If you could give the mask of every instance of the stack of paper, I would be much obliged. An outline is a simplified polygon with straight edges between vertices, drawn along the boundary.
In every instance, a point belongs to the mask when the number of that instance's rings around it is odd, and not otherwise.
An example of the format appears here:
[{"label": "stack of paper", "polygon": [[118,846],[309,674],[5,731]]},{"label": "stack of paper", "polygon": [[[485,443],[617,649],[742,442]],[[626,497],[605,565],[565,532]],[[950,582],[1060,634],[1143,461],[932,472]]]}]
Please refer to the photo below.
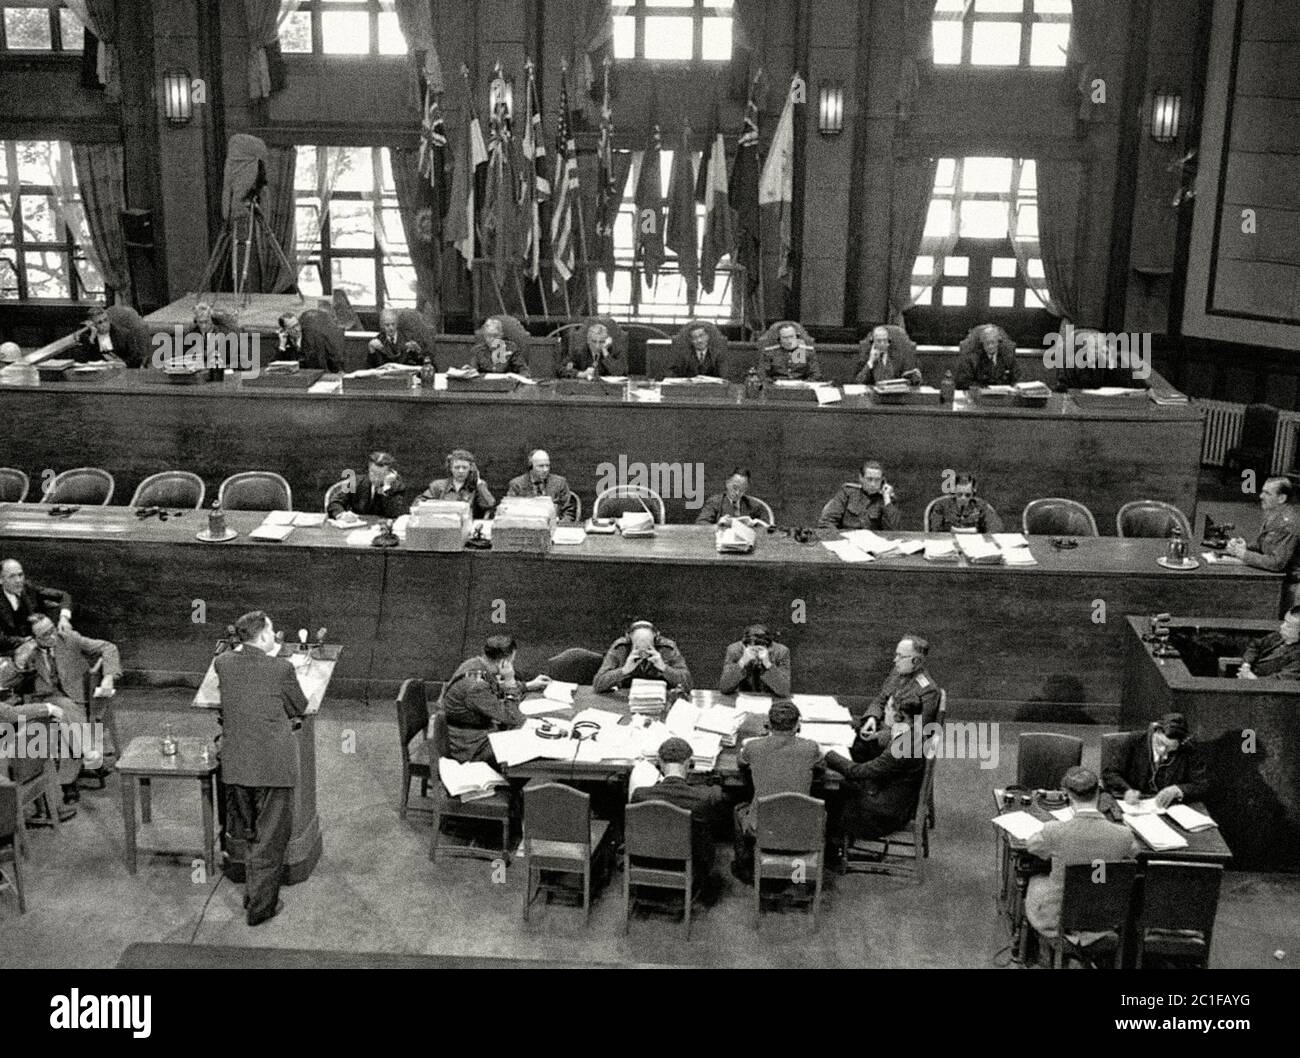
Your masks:
[{"label": "stack of paper", "polygon": [[1010,566],[1027,566],[1038,565],[1029,547],[1028,541],[1022,533],[993,533],[993,540],[1000,550],[1005,563]]},{"label": "stack of paper", "polygon": [[819,406],[842,402],[843,396],[839,388],[831,384],[820,384],[814,390]]},{"label": "stack of paper", "polygon": [[1166,811],[1168,816],[1186,831],[1195,832],[1216,828],[1217,824],[1209,815],[1200,812],[1184,804],[1176,804],[1169,807]]},{"label": "stack of paper", "polygon": [[655,533],[655,525],[654,516],[648,511],[628,512],[621,515],[618,519],[618,529],[624,538],[653,537]]},{"label": "stack of paper", "polygon": [[580,545],[586,542],[586,532],[583,527],[572,525],[562,525],[556,527],[552,533],[552,543],[556,545]]},{"label": "stack of paper", "polygon": [[578,743],[571,738],[547,739],[539,737],[536,727],[525,727],[517,729],[490,733],[488,737],[494,755],[499,764],[510,767],[536,759],[565,760],[573,759]]},{"label": "stack of paper", "polygon": [[885,380],[874,383],[875,389],[879,392],[885,393],[902,392],[908,392],[911,387],[909,380],[903,376],[898,378]]},{"label": "stack of paper", "polygon": [[716,767],[722,746],[722,741],[720,736],[716,734],[697,730],[692,732],[686,740],[691,744],[692,752],[692,765],[695,770],[704,771],[711,771]]},{"label": "stack of paper", "polygon": [[274,541],[283,541],[293,530],[294,512],[290,511],[274,512],[268,512],[266,520],[249,534],[251,539]]},{"label": "stack of paper", "polygon": [[1042,381],[1017,382],[1014,387],[1015,391],[1023,396],[1036,398],[1045,397],[1049,397],[1051,392],[1050,388]]},{"label": "stack of paper", "polygon": [[671,734],[688,739],[695,729],[701,710],[690,702],[684,700],[680,700],[675,703],[665,719],[666,726]]},{"label": "stack of paper", "polygon": [[850,724],[840,723],[802,723],[800,727],[800,736],[816,742],[824,752],[834,749],[846,756],[856,737],[856,733]]},{"label": "stack of paper", "polygon": [[735,708],[737,712],[758,716],[768,716],[772,703],[772,697],[768,695],[759,695],[741,691],[735,698]]},{"label": "stack of paper", "polygon": [[520,704],[520,711],[526,716],[534,716],[563,711],[572,707],[574,695],[578,684],[553,680],[543,689],[541,698],[527,700]]},{"label": "stack of paper", "polygon": [[996,544],[979,535],[961,535],[954,537],[956,544],[966,559],[968,563],[975,565],[991,565],[1002,564],[1004,560],[1002,551]]},{"label": "stack of paper", "polygon": [[1179,406],[1188,404],[1189,400],[1186,395],[1176,390],[1161,390],[1149,389],[1148,393],[1151,401],[1160,406]]},{"label": "stack of paper", "polygon": [[839,704],[832,695],[794,694],[792,698],[794,705],[799,709],[801,721],[805,723],[840,723],[847,724],[851,722],[851,716],[848,709]]},{"label": "stack of paper", "polygon": [[859,549],[877,557],[896,552],[899,546],[899,542],[881,537],[873,531],[868,529],[861,530],[852,530],[842,533],[843,537]]},{"label": "stack of paper", "polygon": [[1122,813],[1125,817],[1134,816],[1157,815],[1163,811],[1157,804],[1155,798],[1146,798],[1133,803],[1120,799],[1118,803]]},{"label": "stack of paper", "polygon": [[483,762],[460,763],[449,758],[444,757],[439,759],[439,777],[451,796],[460,798],[464,801],[471,801],[492,797],[495,787],[506,785],[506,779],[489,765]]},{"label": "stack of paper", "polygon": [[925,540],[924,546],[924,557],[927,561],[938,562],[957,562],[960,558],[955,544],[951,538]]},{"label": "stack of paper", "polygon": [[923,539],[917,539],[912,539],[895,541],[895,550],[898,555],[907,556],[918,554],[923,552],[926,546],[926,541]]},{"label": "stack of paper", "polygon": [[1040,831],[1045,824],[1026,811],[1019,810],[997,816],[991,821],[996,825],[1021,841],[1026,841]]},{"label": "stack of paper", "polygon": [[1133,830],[1155,851],[1167,851],[1187,847],[1188,842],[1155,814],[1145,815],[1127,814],[1124,818],[1125,823]]},{"label": "stack of paper", "polygon": [[674,733],[660,720],[646,720],[642,719],[645,726],[637,726],[637,718],[630,727],[633,738],[641,756],[648,758],[653,758],[657,755],[659,748]]},{"label": "stack of paper", "polygon": [[725,527],[720,526],[715,535],[715,545],[718,553],[734,553],[747,554],[753,552],[755,547],[756,531],[752,528],[734,519]]},{"label": "stack of paper", "polygon": [[846,562],[855,563],[863,563],[873,561],[872,556],[862,551],[846,539],[822,541],[823,546]]},{"label": "stack of paper", "polygon": [[722,705],[702,710],[696,722],[696,730],[721,736],[723,746],[732,747],[736,746],[737,736],[746,714],[734,708]]},{"label": "stack of paper", "polygon": [[633,679],[628,700],[630,710],[633,714],[648,713],[661,713],[666,703],[666,684],[660,680]]}]

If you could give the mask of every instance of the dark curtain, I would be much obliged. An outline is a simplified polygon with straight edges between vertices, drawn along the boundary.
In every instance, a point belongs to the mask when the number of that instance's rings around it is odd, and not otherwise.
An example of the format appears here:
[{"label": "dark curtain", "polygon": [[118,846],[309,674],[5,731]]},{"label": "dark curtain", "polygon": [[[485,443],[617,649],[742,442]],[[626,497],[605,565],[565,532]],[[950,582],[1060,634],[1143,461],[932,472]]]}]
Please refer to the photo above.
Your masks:
[{"label": "dark curtain", "polygon": [[906,121],[912,116],[919,94],[923,75],[927,72],[933,61],[932,44],[932,24],[936,0],[905,0],[902,11],[903,22],[902,45],[902,56],[899,69],[899,80],[896,97],[898,119]]},{"label": "dark curtain", "polygon": [[433,95],[441,94],[445,89],[441,64],[436,45],[429,0],[395,0],[395,9],[400,27],[407,44],[412,70],[410,97],[415,106],[422,107],[421,79]]},{"label": "dark curtain", "polygon": [[68,0],[67,6],[87,30],[97,38],[97,48],[95,60],[97,80],[111,97],[119,97],[121,91],[117,50],[118,11],[117,0]]},{"label": "dark curtain", "polygon": [[1108,0],[1075,0],[1072,6],[1071,27],[1067,52],[1067,63],[1063,73],[1062,89],[1067,102],[1075,111],[1078,122],[1090,122],[1100,120],[1105,107],[1092,102],[1093,80],[1101,76],[1102,62],[1106,44]]},{"label": "dark curtain", "polygon": [[1050,299],[1049,310],[1073,322],[1080,321],[1080,301],[1078,256],[1081,245],[1084,194],[1083,162],[1073,159],[1039,158],[1037,164],[1039,239],[1045,278]]},{"label": "dark curtain", "polygon": [[[295,261],[295,193],[296,147],[290,146],[268,146],[266,162],[267,179],[266,200],[266,214],[267,226],[291,264]],[[258,264],[266,280],[260,287],[268,292],[281,293],[290,291],[297,284],[297,275],[292,268],[287,268],[269,244],[259,247]]]},{"label": "dark curtain", "polygon": [[747,100],[750,84],[762,62],[765,19],[765,0],[736,0],[733,9],[732,59],[730,65],[730,93],[733,99],[740,101]]},{"label": "dark curtain", "polygon": [[105,283],[124,298],[130,287],[130,275],[120,215],[126,204],[124,189],[124,153],[121,144],[94,143],[73,145],[73,158],[76,180],[84,205],[84,211],[94,250]]},{"label": "dark curtain", "polygon": [[392,168],[402,225],[417,279],[417,310],[429,320],[438,322],[441,312],[440,283],[442,244],[432,188],[427,178],[419,172],[419,148],[398,147],[391,150]]},{"label": "dark curtain", "polygon": [[904,311],[912,305],[912,272],[922,240],[938,162],[932,158],[903,158],[895,160],[890,215],[889,277],[889,322],[902,325]]}]

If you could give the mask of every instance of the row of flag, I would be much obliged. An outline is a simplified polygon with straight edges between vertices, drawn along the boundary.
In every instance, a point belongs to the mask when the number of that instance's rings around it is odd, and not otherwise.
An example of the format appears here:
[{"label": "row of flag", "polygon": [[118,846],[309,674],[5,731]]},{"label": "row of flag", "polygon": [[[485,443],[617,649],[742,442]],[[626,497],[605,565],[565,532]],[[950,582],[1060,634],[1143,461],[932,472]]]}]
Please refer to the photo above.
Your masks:
[{"label": "row of flag", "polygon": [[[532,61],[527,63],[522,132],[518,147],[499,66],[489,91],[490,113],[486,138],[464,67],[469,109],[459,149],[451,150],[437,92],[426,92],[418,171],[432,193],[434,239],[454,246],[469,269],[476,253],[493,262],[498,282],[521,266],[526,277],[538,282],[549,245],[553,289],[560,290],[576,272],[580,205],[577,151],[571,122],[567,67],[562,71],[558,119],[552,159],[548,151]],[[728,172],[724,136],[715,118],[696,171],[685,126],[674,154],[667,197],[662,194],[660,180],[661,129],[655,125],[643,153],[635,191],[634,258],[648,283],[654,283],[670,250],[675,253],[692,308],[700,290],[712,293],[720,260],[727,256],[743,268],[751,296],[759,283],[763,209],[778,213],[781,234],[780,275],[788,279],[790,268],[790,206],[792,202],[794,103],[802,100],[797,74],[784,104],[765,162],[760,166],[756,79],[751,85],[735,157]],[[613,152],[613,124],[606,63],[597,158],[594,264],[614,282],[614,230],[630,165],[630,156]],[[700,238],[697,203],[704,205],[703,234]]]}]

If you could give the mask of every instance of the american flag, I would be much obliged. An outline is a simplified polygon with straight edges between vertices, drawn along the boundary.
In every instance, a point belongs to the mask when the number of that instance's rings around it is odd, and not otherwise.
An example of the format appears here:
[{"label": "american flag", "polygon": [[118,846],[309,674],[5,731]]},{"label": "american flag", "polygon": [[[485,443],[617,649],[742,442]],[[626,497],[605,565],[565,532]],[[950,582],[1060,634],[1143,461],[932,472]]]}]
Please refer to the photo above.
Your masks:
[{"label": "american flag", "polygon": [[557,290],[572,277],[575,266],[575,250],[573,234],[573,215],[579,187],[576,151],[576,146],[570,126],[566,63],[562,67],[559,120],[556,144],[556,158],[553,185],[555,197],[551,221],[551,243],[554,272],[552,288]]},{"label": "american flag", "polygon": [[526,165],[524,181],[524,197],[527,221],[523,251],[527,275],[534,280],[539,279],[543,236],[540,205],[551,198],[551,185],[544,168],[546,152],[540,104],[537,95],[533,64],[530,59],[526,64],[527,73],[526,98],[527,122],[522,143],[522,150]]}]

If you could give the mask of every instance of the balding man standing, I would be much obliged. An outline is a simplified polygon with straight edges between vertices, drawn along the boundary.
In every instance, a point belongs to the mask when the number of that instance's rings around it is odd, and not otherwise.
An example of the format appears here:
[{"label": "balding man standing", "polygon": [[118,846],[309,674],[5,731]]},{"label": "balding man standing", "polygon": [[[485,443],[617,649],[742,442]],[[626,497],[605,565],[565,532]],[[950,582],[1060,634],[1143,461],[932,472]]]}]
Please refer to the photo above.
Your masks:
[{"label": "balding man standing", "polygon": [[1280,477],[1266,479],[1260,493],[1260,505],[1265,515],[1255,545],[1250,545],[1242,538],[1234,538],[1227,543],[1227,554],[1254,568],[1283,573],[1285,580],[1281,613],[1300,602],[1300,514],[1290,502],[1294,490],[1288,479]]},{"label": "balding man standing", "polygon": [[576,522],[578,514],[578,500],[564,477],[550,473],[551,460],[548,453],[541,449],[534,449],[529,456],[529,471],[511,480],[508,485],[507,495],[516,497],[547,496],[554,501],[560,522]]},{"label": "balding man standing", "polygon": [[0,566],[0,654],[10,654],[25,640],[31,636],[31,619],[42,614],[58,615],[58,630],[71,631],[72,600],[68,593],[58,589],[46,588],[27,582],[22,565],[14,559],[5,559]]}]

